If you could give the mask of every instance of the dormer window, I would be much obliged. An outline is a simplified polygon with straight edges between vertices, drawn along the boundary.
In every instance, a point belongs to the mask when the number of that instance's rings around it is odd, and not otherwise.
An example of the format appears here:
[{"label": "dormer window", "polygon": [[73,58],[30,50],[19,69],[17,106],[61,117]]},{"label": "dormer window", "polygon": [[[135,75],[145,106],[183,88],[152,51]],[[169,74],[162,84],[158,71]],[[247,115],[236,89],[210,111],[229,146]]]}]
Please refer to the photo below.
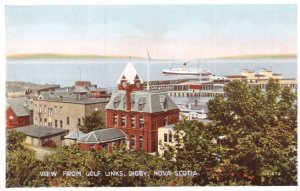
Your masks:
[{"label": "dormer window", "polygon": [[138,104],[138,110],[140,111],[144,110],[144,109],[146,102],[146,97],[143,97],[139,99]]},{"label": "dormer window", "polygon": [[121,100],[120,96],[119,95],[115,97],[113,102],[113,106],[114,108],[118,108]]}]

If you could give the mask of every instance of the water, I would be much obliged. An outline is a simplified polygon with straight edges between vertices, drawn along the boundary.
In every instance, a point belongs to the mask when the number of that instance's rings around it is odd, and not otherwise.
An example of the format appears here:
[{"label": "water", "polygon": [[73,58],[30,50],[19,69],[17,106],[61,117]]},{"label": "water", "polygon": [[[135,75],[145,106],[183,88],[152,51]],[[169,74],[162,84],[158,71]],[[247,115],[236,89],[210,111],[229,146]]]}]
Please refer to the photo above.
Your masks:
[{"label": "water", "polygon": [[[56,59],[39,59],[31,60],[28,59],[24,60],[7,60],[7,81],[21,81],[46,84],[60,84],[62,87],[75,85],[74,82],[78,80],[87,80],[101,87],[116,87],[116,83],[124,68],[128,60],[89,59],[76,59],[72,60]],[[211,60],[187,62],[188,67],[193,68],[205,68],[209,70],[213,73],[218,76],[235,75],[239,75],[243,69],[249,69],[258,72],[261,68],[265,68],[277,73],[282,74],[284,78],[297,78],[297,59],[256,59],[230,60],[226,60]],[[183,62],[184,61],[150,61],[150,80],[162,80],[177,79],[179,76],[164,76],[161,71],[164,69],[172,67],[181,67]],[[146,67],[149,61],[139,60],[137,61],[133,61],[138,73],[145,82],[147,79],[147,74]]]}]

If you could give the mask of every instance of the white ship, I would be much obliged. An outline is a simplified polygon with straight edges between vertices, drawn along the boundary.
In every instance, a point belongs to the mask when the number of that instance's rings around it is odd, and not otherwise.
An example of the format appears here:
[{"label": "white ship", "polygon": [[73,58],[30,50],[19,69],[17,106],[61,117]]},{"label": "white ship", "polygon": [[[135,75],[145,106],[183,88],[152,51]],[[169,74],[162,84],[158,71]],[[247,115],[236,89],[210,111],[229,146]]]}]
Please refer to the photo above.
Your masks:
[{"label": "white ship", "polygon": [[184,62],[183,67],[179,68],[175,68],[165,69],[162,70],[162,73],[166,75],[181,75],[196,76],[200,76],[200,75],[204,77],[211,77],[214,75],[211,72],[206,69],[190,69],[188,68],[186,62],[185,64]]}]

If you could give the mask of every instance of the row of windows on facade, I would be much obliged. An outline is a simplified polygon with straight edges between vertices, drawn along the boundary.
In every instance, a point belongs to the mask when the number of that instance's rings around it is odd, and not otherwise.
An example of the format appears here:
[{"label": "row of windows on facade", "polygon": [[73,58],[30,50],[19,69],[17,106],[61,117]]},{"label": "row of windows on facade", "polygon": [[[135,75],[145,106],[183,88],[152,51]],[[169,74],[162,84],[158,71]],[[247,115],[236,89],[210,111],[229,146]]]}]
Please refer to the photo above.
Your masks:
[{"label": "row of windows on facade", "polygon": [[[144,102],[140,102],[138,105],[138,109],[139,111],[143,111],[144,108],[146,103]],[[167,102],[166,100],[163,102],[161,102],[161,107],[162,105],[163,109],[167,109]],[[114,101],[114,108],[118,108],[120,103],[120,101]],[[124,100],[123,105],[123,109],[127,110],[125,109],[127,109],[127,104]],[[133,109],[135,102],[133,101],[131,105],[131,109]]]},{"label": "row of windows on facade", "polygon": [[[136,148],[137,143],[136,136],[137,135],[131,135],[130,140],[130,149],[135,150]],[[140,150],[143,150],[144,148],[144,140],[142,135],[140,135],[139,138],[139,146]]]},{"label": "row of windows on facade", "polygon": [[59,107],[59,109],[56,105],[53,110],[53,108],[47,108],[47,106],[46,105],[42,106],[44,105],[39,105],[39,106],[38,108],[37,104],[35,104],[34,107],[35,112],[44,113],[46,114],[47,112],[49,116],[51,116],[54,114],[52,113],[57,114],[63,114],[63,110],[62,106]]},{"label": "row of windows on facade", "polygon": [[[39,121],[39,125],[44,126],[46,126],[53,127],[53,123],[52,121],[48,121],[47,118],[44,118],[44,122],[42,118],[39,118],[40,120]],[[58,127],[58,121],[59,121],[59,127],[62,128],[63,128],[63,120],[59,120],[54,120],[54,127]],[[70,125],[70,119],[68,116],[66,119],[66,124],[69,125]],[[81,118],[78,118],[77,121],[77,125],[80,126],[81,124]],[[37,119],[36,117],[35,119],[35,123],[37,126],[38,122],[38,117]]]},{"label": "row of windows on facade", "polygon": [[[137,117],[133,116],[129,119],[131,119],[131,127],[134,128],[136,127],[136,118]],[[123,115],[121,117],[121,126],[126,126],[126,117],[127,116]],[[114,120],[113,124],[115,125],[113,126],[118,126],[118,115],[116,114],[114,114],[113,120]],[[145,125],[144,118],[144,117],[139,117],[140,128],[144,128],[144,123]],[[164,120],[164,126],[168,124],[168,117],[165,117]]]}]

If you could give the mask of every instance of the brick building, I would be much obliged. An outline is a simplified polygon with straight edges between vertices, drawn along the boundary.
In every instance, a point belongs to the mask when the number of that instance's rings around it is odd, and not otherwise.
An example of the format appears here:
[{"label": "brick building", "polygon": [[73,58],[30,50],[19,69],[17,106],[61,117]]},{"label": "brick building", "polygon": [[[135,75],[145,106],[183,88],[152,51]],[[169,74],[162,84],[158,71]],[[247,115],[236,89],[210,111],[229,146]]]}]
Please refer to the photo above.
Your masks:
[{"label": "brick building", "polygon": [[179,110],[175,103],[171,99],[166,92],[143,90],[142,81],[135,69],[132,63],[128,63],[117,82],[118,87],[118,91],[113,93],[110,102],[106,105],[107,119],[107,128],[118,128],[122,130],[127,134],[129,141],[129,148],[132,150],[143,150],[150,153],[157,152],[158,144],[158,129],[168,125],[177,123],[179,120]]},{"label": "brick building", "polygon": [[81,87],[76,87],[72,93],[66,92],[43,92],[33,101],[34,107],[34,124],[44,126],[59,128],[70,130],[70,133],[77,130],[78,126],[83,125],[83,118],[90,115],[95,111],[102,111],[103,116],[104,120],[106,116],[104,109],[109,100],[105,98],[93,98],[90,94],[85,88]]},{"label": "brick building", "polygon": [[13,128],[25,126],[30,125],[33,123],[33,115],[32,102],[25,97],[20,97],[22,98],[14,98],[7,100],[6,113],[6,127],[9,128]]}]

